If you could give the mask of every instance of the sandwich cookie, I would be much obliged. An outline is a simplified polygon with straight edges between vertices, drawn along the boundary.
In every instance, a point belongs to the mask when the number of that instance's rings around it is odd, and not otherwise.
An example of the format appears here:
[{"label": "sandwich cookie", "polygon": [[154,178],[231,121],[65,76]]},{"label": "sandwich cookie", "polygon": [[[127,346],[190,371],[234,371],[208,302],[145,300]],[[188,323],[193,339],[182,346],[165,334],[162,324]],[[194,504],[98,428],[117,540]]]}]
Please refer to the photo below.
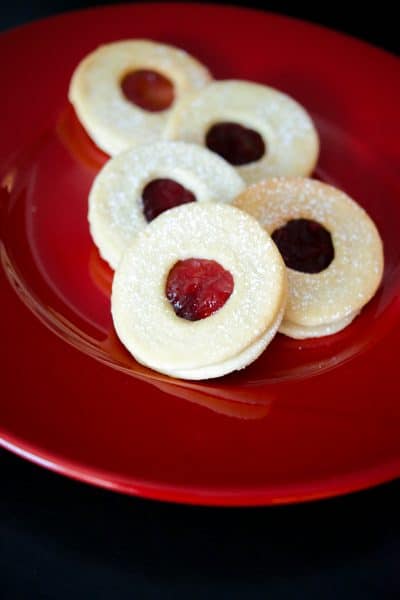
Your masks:
[{"label": "sandwich cookie", "polygon": [[315,180],[298,178],[273,178],[251,186],[235,200],[234,204],[257,219],[272,237],[281,253],[288,269],[289,291],[287,307],[280,329],[282,333],[298,339],[328,335],[339,331],[348,325],[375,294],[382,278],[384,262],[382,242],[376,227],[366,211],[347,195],[334,187]]},{"label": "sandwich cookie", "polygon": [[207,68],[186,52],[175,47],[146,40],[123,40],[101,46],[83,59],[73,73],[69,90],[69,98],[84,128],[99,148],[109,154],[113,155],[139,143],[153,142],[163,138],[167,122],[176,103],[187,94],[199,90],[213,79]]},{"label": "sandwich cookie", "polygon": [[89,207],[88,216],[91,235],[102,257],[115,269],[125,248],[139,231],[147,227],[149,222],[156,218],[161,212],[189,202],[230,202],[245,188],[245,184],[233,167],[221,158],[205,148],[180,142],[159,142],[133,148],[109,160],[94,180],[89,196]]},{"label": "sandwich cookie", "polygon": [[209,203],[191,203],[163,213],[139,233],[124,254],[114,276],[111,305],[114,327],[121,341],[139,363],[173,377],[189,379],[202,379],[218,377],[246,366],[260,355],[274,336],[281,322],[286,302],[287,286],[285,265],[271,238],[255,219],[228,205]]},{"label": "sandwich cookie", "polygon": [[167,136],[172,139],[178,139],[205,146],[223,157],[234,166],[247,183],[252,183],[268,177],[280,175],[309,175],[313,170],[318,159],[319,145],[318,135],[310,117],[303,107],[290,97],[270,87],[245,81],[233,80],[215,81],[195,94],[188,96],[177,103],[168,125]]}]

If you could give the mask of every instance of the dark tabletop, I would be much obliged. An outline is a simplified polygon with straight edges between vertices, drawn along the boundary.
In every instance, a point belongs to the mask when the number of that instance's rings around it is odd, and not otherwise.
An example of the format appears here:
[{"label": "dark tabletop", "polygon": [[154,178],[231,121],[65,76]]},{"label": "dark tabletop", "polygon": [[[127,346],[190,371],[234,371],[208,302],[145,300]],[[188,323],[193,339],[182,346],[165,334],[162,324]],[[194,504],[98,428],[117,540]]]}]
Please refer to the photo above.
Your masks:
[{"label": "dark tabletop", "polygon": [[[243,509],[219,509],[172,505],[122,496],[81,484],[46,471],[0,450],[0,600],[28,599],[177,598],[217,598],[308,599],[400,598],[399,566],[400,562],[400,480],[370,490],[335,499],[295,506]],[[358,8],[353,16],[335,2],[319,11],[299,2],[264,2],[264,8],[315,21],[362,38],[398,54],[400,46],[396,20],[387,0]],[[0,30],[44,16],[71,9],[104,3],[73,0],[49,0],[36,5],[16,0],[1,7]],[[243,2],[243,6],[257,6],[257,2]]]}]

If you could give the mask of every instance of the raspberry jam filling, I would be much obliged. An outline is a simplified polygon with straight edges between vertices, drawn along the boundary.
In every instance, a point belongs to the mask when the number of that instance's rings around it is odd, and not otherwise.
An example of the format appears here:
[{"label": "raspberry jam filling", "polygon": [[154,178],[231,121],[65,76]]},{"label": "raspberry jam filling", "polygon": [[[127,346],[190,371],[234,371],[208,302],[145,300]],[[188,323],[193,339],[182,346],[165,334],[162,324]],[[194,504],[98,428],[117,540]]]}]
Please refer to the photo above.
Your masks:
[{"label": "raspberry jam filling", "polygon": [[231,295],[234,287],[234,281],[230,272],[226,270],[217,262],[213,260],[193,258],[178,261],[169,272],[166,285],[166,295],[178,316],[191,321],[196,321],[208,317],[220,309]]},{"label": "raspberry jam filling", "polygon": [[165,178],[161,178],[150,181],[145,187],[142,192],[143,212],[146,219],[149,222],[165,211],[174,207],[191,202],[196,201],[196,197],[192,192],[173,180]]},{"label": "raspberry jam filling", "polygon": [[157,112],[162,111],[170,107],[174,100],[174,87],[171,81],[161,74],[155,71],[143,69],[129,72],[124,76],[120,84],[123,93],[127,100],[145,110],[152,112]]},{"label": "raspberry jam filling", "polygon": [[312,220],[300,218],[291,220],[281,227],[275,230],[272,234],[272,238],[277,246],[282,256],[287,267],[299,271],[307,273],[318,273],[327,268],[334,258],[334,249],[330,232],[324,228],[321,224]]},{"label": "raspberry jam filling", "polygon": [[212,151],[220,155],[231,164],[237,166],[253,162],[259,160],[266,152],[266,147],[262,137],[259,133],[251,129],[244,127],[238,123],[226,122],[221,122],[213,125],[208,131],[206,135],[206,145]]}]

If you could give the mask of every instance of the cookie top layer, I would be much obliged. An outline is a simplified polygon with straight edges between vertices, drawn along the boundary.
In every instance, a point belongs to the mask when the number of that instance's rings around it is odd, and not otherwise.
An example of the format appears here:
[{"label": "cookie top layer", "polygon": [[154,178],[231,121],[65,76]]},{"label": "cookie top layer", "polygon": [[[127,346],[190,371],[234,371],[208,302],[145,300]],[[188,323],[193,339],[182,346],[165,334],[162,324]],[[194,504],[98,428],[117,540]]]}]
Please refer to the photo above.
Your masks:
[{"label": "cookie top layer", "polygon": [[279,175],[309,175],[314,168],[318,157],[319,147],[319,139],[311,118],[301,105],[290,97],[270,87],[245,81],[233,80],[214,81],[197,93],[187,97],[176,103],[174,112],[169,122],[167,136],[172,139],[180,139],[205,146],[207,133],[214,124],[229,122],[238,124],[259,133],[264,141],[266,152],[259,160],[237,167],[238,172],[249,183],[255,182],[267,177]]},{"label": "cookie top layer", "polygon": [[235,200],[234,205],[254,216],[270,234],[293,219],[308,219],[318,222],[330,232],[334,249],[334,258],[328,267],[318,273],[305,273],[288,268],[289,296],[283,323],[306,327],[316,327],[342,321],[347,317],[354,316],[374,295],[381,281],[384,263],[382,242],[376,227],[364,209],[343,192],[329,185],[315,180],[299,178],[274,178],[251,186]]},{"label": "cookie top layer", "polygon": [[115,157],[106,164],[96,177],[89,195],[89,211],[88,215],[91,234],[103,258],[108,261],[112,268],[116,268],[125,248],[137,233],[148,224],[143,213],[142,193],[147,183],[162,178],[170,178],[194,193],[197,202],[229,202],[244,189],[245,185],[243,181],[233,168],[221,158],[204,148],[182,142],[157,142],[159,143],[139,146]]},{"label": "cookie top layer", "polygon": [[[215,377],[245,366],[259,354],[270,339],[269,330],[275,332],[280,322],[286,299],[286,268],[268,233],[252,218],[231,206],[211,203],[191,203],[162,214],[139,233],[124,255],[115,274],[112,295],[112,313],[116,330],[122,342],[139,362],[164,373],[191,378]],[[165,289],[168,274],[177,261],[190,258],[200,258],[216,261],[234,277],[233,292],[222,308],[207,318],[196,321],[188,321],[177,316],[166,296]],[[259,343],[258,353],[253,354],[250,348]],[[265,337],[265,344],[260,343]]]},{"label": "cookie top layer", "polygon": [[[69,98],[82,124],[96,144],[108,154],[113,155],[139,143],[153,142],[162,138],[168,120],[173,110],[174,104],[187,93],[199,90],[211,80],[211,76],[207,68],[186,52],[175,47],[146,40],[123,40],[101,46],[84,58],[75,70],[69,87]],[[161,74],[173,83],[175,100],[171,107],[161,112],[150,112],[132,103],[125,97],[121,88],[121,83],[125,75],[136,70],[149,70]]]}]

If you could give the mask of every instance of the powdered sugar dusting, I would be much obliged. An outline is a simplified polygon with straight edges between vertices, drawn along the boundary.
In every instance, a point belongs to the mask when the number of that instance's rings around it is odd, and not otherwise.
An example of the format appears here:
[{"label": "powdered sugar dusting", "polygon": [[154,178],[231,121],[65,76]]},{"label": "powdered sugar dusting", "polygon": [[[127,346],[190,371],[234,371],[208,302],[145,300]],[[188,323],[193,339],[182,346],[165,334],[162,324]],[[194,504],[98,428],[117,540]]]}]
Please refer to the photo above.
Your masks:
[{"label": "powdered sugar dusting", "polygon": [[194,194],[198,202],[231,202],[234,197],[244,189],[244,182],[232,167],[221,158],[204,148],[182,142],[159,142],[151,145],[143,145],[119,155],[108,162],[96,178],[89,197],[89,218],[92,235],[103,256],[114,269],[117,265],[124,249],[138,232],[147,225],[142,208],[142,190],[150,181],[160,178],[168,178],[176,181]]},{"label": "powdered sugar dusting", "polygon": [[159,72],[173,82],[176,101],[188,94],[199,90],[211,80],[211,76],[206,67],[181,49],[147,40],[124,40],[101,46],[85,58],[78,66],[71,81],[69,97],[83,125],[99,147],[109,154],[113,155],[139,143],[154,142],[164,137],[167,124],[172,113],[173,107],[157,113],[144,110],[128,101],[122,93],[120,83],[124,75],[133,70],[146,69]]},{"label": "powdered sugar dusting", "polygon": [[[272,241],[255,221],[240,211],[225,205],[191,203],[162,214],[140,233],[125,254],[115,276],[112,301],[115,323],[122,340],[137,358],[158,369],[193,369],[229,360],[259,340],[280,316],[285,298],[285,268]],[[215,260],[234,277],[234,291],[221,309],[206,319],[190,322],[176,316],[165,296],[165,282],[169,271],[176,262],[188,258],[201,258]]]},{"label": "powdered sugar dusting", "polygon": [[268,150],[262,158],[249,164],[238,167],[238,172],[249,183],[259,180],[267,176],[280,175],[306,175],[312,170],[316,162],[319,148],[318,136],[311,119],[305,110],[290,97],[272,88],[245,81],[229,80],[214,82],[204,88],[195,96],[178,103],[169,123],[166,135],[173,139],[180,139],[199,144],[204,144],[206,135],[209,128],[219,122],[235,122],[256,131],[261,135]]},{"label": "powdered sugar dusting", "polygon": [[235,201],[235,205],[255,216],[270,234],[290,220],[303,218],[317,221],[331,233],[335,254],[334,259],[328,267],[319,273],[310,274],[288,269],[289,287],[289,300],[285,316],[285,320],[299,326],[307,326],[314,327],[338,322],[358,311],[371,299],[380,283],[383,267],[382,243],[375,226],[364,210],[347,195],[333,187],[312,179],[290,178],[273,178],[267,181],[251,186]]}]

